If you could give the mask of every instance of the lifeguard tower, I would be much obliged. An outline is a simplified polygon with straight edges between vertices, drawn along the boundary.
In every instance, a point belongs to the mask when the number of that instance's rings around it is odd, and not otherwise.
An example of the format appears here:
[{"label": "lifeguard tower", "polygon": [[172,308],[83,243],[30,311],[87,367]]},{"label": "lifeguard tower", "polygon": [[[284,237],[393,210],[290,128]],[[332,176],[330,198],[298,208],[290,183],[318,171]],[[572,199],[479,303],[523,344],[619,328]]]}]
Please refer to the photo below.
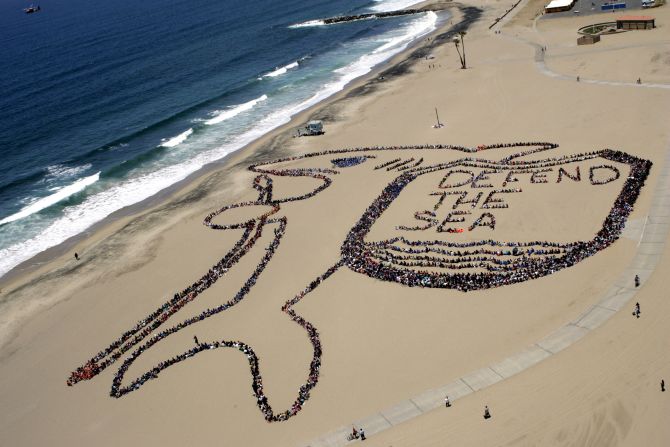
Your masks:
[{"label": "lifeguard tower", "polygon": [[308,136],[321,135],[325,133],[323,129],[323,125],[322,121],[318,120],[312,120],[307,123],[303,128],[298,128],[298,136]]}]

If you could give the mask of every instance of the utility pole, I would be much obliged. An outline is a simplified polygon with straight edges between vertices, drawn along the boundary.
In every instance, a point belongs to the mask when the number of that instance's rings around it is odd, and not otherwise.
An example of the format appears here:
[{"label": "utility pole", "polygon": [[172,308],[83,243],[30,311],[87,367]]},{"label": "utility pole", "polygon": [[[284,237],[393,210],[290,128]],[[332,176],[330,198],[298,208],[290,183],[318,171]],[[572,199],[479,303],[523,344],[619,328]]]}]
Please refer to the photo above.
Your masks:
[{"label": "utility pole", "polygon": [[436,125],[432,126],[435,128],[442,128],[444,125],[440,122],[439,117],[438,111],[436,107],[435,109],[436,117],[437,121]]}]

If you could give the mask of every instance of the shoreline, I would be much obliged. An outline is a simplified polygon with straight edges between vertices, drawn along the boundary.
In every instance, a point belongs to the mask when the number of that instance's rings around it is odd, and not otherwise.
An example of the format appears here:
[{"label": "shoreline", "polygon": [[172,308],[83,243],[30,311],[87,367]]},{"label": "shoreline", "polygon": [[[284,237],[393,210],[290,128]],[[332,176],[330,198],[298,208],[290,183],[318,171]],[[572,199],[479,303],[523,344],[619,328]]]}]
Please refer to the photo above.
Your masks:
[{"label": "shoreline", "polygon": [[[336,109],[352,100],[367,98],[376,93],[386,83],[396,80],[410,72],[413,66],[436,48],[446,43],[453,33],[468,29],[480,19],[482,10],[455,2],[440,0],[427,0],[410,7],[428,11],[447,12],[450,17],[443,18],[434,30],[411,43],[396,55],[376,66],[368,73],[350,82],[340,91],[295,115],[286,123],[220,159],[205,165],[200,169],[154,195],[137,203],[119,209],[82,232],[25,260],[0,277],[0,296],[6,298],[30,282],[58,273],[69,259],[70,254],[76,252],[85,255],[86,249],[117,233],[134,220],[151,214],[182,200],[194,201],[186,197],[194,193],[201,199],[213,192],[204,185],[210,177],[226,173],[233,177],[237,174],[246,172],[246,166],[259,160],[269,160],[284,156],[281,146],[291,141],[295,128],[312,119],[322,119],[326,125],[332,125],[340,121]],[[235,193],[229,187],[230,200],[235,200]],[[7,342],[0,340],[0,347]]]},{"label": "shoreline", "polygon": [[[374,92],[374,87],[386,80],[380,81],[379,77],[403,76],[416,61],[428,54],[430,49],[445,42],[446,38],[442,36],[468,27],[468,17],[453,25],[445,24],[455,18],[454,10],[462,12],[463,7],[455,3],[429,0],[413,6],[419,9],[449,12],[450,16],[434,30],[411,44],[399,53],[375,67],[368,73],[347,84],[344,89],[293,116],[288,123],[284,124],[220,159],[209,163],[180,181],[173,184],[144,200],[118,210],[93,225],[83,232],[41,252],[17,265],[0,278],[0,290],[9,287],[16,280],[20,281],[21,277],[35,272],[44,266],[102,232],[121,220],[138,216],[168,203],[177,196],[185,193],[194,188],[207,176],[218,170],[234,165],[253,154],[269,152],[291,137],[292,130],[310,119],[320,119],[327,123],[332,123],[338,120],[326,112],[339,102],[364,96]],[[445,5],[440,8],[431,9],[434,5]],[[426,37],[430,37],[432,42],[426,43]],[[266,144],[269,148],[263,149]]]}]

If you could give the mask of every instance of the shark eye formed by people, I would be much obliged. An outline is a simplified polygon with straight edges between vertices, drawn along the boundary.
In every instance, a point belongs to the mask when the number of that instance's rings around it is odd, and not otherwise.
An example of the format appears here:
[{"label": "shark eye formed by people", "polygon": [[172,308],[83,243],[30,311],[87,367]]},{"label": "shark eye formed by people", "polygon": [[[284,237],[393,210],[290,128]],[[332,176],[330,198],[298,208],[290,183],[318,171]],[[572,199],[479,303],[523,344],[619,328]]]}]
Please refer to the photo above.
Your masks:
[{"label": "shark eye formed by people", "polygon": [[[230,348],[241,352],[247,359],[251,376],[251,385],[257,407],[268,422],[284,421],[300,413],[320,379],[323,349],[319,330],[293,308],[342,269],[367,276],[369,280],[397,283],[398,287],[434,288],[465,298],[467,292],[504,286],[543,277],[572,266],[612,245],[619,237],[651,169],[652,162],[619,151],[606,149],[577,154],[545,156],[545,152],[558,149],[558,144],[545,142],[521,142],[517,143],[482,145],[473,148],[449,145],[356,148],[316,152],[253,165],[248,169],[256,175],[251,184],[258,194],[256,200],[227,205],[205,216],[204,225],[211,230],[233,232],[237,241],[207,272],[168,300],[71,373],[67,386],[92,379],[119,360],[120,364],[113,377],[110,395],[117,398],[138,390],[168,368],[211,350]],[[245,300],[263,299],[257,291],[260,283],[269,281],[267,272],[277,267],[276,257],[289,247],[293,250],[291,270],[311,279],[301,283],[297,273],[271,288],[281,295],[283,305],[275,311],[305,331],[313,353],[305,377],[291,406],[283,410],[274,410],[264,389],[259,356],[249,343],[237,339],[206,341],[198,333],[199,324],[228,310]],[[240,288],[230,298],[182,320],[183,311],[218,281],[223,281],[249,257],[255,266]],[[564,212],[561,205],[545,199],[543,193],[548,188],[564,188],[566,201],[580,199],[573,191],[589,189],[589,196],[608,206],[594,234],[592,225]],[[180,353],[165,359],[132,380],[125,377],[131,367],[148,349],[171,342],[179,332],[186,332],[195,343],[177,349]],[[340,231],[344,240],[326,236],[314,241],[290,236],[306,225],[329,234]],[[362,172],[368,187],[353,201],[347,196],[347,183]],[[552,228],[557,225],[574,225],[577,241],[552,240]],[[337,213],[349,227],[337,228],[322,224],[328,213]],[[307,206],[312,208],[297,221],[295,209]],[[495,236],[499,233],[517,238],[501,240]]]}]

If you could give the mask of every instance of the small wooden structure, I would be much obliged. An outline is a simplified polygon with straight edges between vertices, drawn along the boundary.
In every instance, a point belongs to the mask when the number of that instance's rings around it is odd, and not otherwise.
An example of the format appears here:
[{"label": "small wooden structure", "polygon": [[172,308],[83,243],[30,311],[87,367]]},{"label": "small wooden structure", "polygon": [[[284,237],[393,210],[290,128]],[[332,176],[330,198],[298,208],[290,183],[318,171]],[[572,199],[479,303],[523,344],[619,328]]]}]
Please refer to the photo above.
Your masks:
[{"label": "small wooden structure", "polygon": [[600,41],[600,35],[593,35],[587,34],[580,36],[577,40],[577,44],[580,45],[587,45],[594,44]]},{"label": "small wooden structure", "polygon": [[655,28],[655,18],[650,16],[626,16],[616,19],[616,25],[617,29],[630,30],[651,29]]},{"label": "small wooden structure", "polygon": [[306,128],[307,132],[311,135],[319,135],[324,133],[322,121],[318,120],[313,120],[308,122]]},{"label": "small wooden structure", "polygon": [[297,136],[310,136],[321,135],[325,133],[323,129],[323,125],[322,121],[318,120],[312,120],[307,123],[303,128],[299,128]]}]

